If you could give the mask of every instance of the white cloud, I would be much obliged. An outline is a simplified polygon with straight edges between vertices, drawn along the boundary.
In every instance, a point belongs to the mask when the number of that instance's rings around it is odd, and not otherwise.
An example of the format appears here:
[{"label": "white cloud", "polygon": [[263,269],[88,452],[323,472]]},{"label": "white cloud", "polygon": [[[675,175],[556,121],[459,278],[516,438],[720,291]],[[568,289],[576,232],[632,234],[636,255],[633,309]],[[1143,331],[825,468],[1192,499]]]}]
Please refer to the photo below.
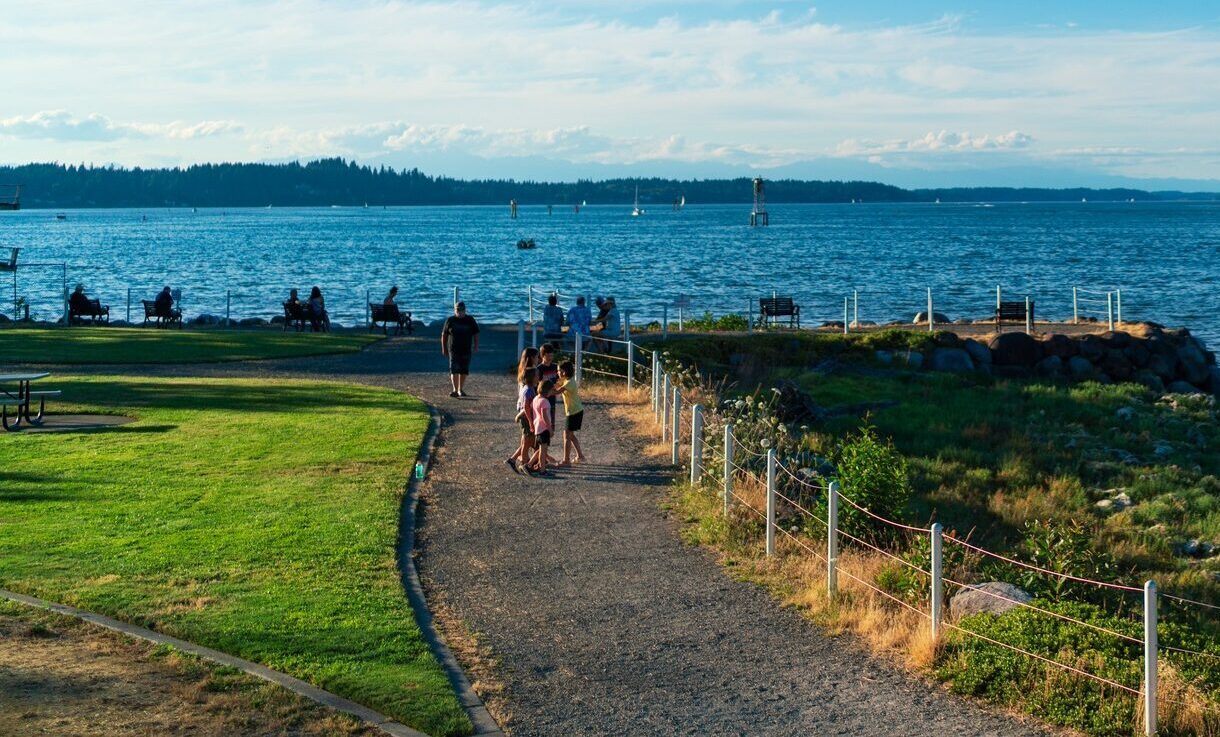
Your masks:
[{"label": "white cloud", "polygon": [[94,113],[83,116],[76,116],[65,110],[39,111],[26,116],[16,116],[0,120],[0,134],[18,138],[60,141],[115,141],[123,139],[160,137],[169,139],[186,140],[239,132],[243,127],[232,121],[211,120],[194,123],[186,123],[178,121],[162,124],[146,123],[118,123],[103,115]]},{"label": "white cloud", "polygon": [[922,137],[913,139],[897,139],[879,142],[875,141],[850,139],[841,142],[835,149],[835,154],[842,156],[881,156],[887,154],[927,153],[967,153],[993,151],[1012,151],[1029,147],[1034,143],[1034,137],[1015,130],[996,135],[974,135],[968,132],[959,133],[943,130],[935,133],[930,132]]}]

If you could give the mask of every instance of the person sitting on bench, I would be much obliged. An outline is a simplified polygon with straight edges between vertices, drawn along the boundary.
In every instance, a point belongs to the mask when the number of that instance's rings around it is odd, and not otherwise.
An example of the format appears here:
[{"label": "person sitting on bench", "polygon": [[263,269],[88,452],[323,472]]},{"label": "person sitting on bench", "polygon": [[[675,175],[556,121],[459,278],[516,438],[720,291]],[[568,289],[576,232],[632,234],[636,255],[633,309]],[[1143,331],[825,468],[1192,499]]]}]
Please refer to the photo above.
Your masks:
[{"label": "person sitting on bench", "polygon": [[310,298],[308,302],[308,313],[311,324],[311,327],[314,332],[329,332],[330,326],[329,316],[325,306],[325,302],[319,287],[314,286],[311,291]]},{"label": "person sitting on bench", "polygon": [[109,307],[100,305],[100,301],[91,299],[86,295],[83,284],[78,284],[69,298],[69,315],[77,318],[88,317],[95,321],[99,318],[104,316],[109,321]]},{"label": "person sitting on bench", "polygon": [[395,284],[390,289],[387,295],[383,301],[383,305],[397,307],[396,299],[399,289]]},{"label": "person sitting on bench", "polygon": [[158,294],[154,301],[155,311],[157,316],[163,318],[173,318],[178,317],[180,313],[174,309],[174,300],[170,286],[165,286],[162,291]]}]

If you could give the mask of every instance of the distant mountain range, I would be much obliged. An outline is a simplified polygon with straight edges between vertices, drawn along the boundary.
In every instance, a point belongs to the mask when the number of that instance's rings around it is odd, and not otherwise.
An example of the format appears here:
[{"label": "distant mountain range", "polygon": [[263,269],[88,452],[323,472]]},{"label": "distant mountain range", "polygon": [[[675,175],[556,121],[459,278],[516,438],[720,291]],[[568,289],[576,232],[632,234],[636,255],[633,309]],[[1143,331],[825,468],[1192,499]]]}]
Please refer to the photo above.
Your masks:
[{"label": "distant mountain range", "polygon": [[[332,158],[307,162],[199,164],[181,168],[152,169],[53,164],[0,166],[0,185],[20,184],[22,208],[329,206],[474,205],[505,205],[513,198],[523,205],[619,204],[632,202],[637,185],[642,202],[666,206],[683,195],[688,204],[744,203],[751,200],[752,191],[749,177],[681,180],[651,177],[626,177],[562,182],[518,181],[511,179],[463,179],[427,175],[416,169],[396,169],[385,165],[373,166]],[[923,202],[1111,201],[1220,200],[1216,192],[1150,191],[1131,188],[1044,188],[966,187],[910,189],[869,181],[831,181],[788,178],[766,179],[766,198],[772,203]]]}]

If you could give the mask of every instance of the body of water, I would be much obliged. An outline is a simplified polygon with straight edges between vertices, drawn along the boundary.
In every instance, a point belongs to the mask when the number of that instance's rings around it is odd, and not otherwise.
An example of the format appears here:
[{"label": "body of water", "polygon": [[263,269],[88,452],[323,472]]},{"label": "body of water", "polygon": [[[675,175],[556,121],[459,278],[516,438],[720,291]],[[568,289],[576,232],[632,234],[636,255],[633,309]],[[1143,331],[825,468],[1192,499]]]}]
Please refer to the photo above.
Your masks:
[{"label": "body of water", "polygon": [[[21,247],[21,263],[67,264],[68,284],[82,283],[122,318],[129,288],[137,320],[142,299],[151,299],[164,284],[181,289],[184,314],[223,314],[229,298],[233,317],[276,316],[289,288],[322,287],[334,322],[363,323],[365,293],[378,302],[392,283],[401,286],[400,304],[426,321],[444,317],[456,285],[475,315],[486,321],[513,322],[526,315],[526,284],[571,294],[614,295],[636,324],[660,317],[662,304],[688,294],[692,312],[743,312],[762,295],[794,295],[808,324],[843,318],[843,299],[858,293],[860,320],[910,319],[925,306],[930,286],[936,310],[952,318],[985,316],[993,309],[997,284],[1007,300],[1034,299],[1039,318],[1071,318],[1073,285],[1094,291],[1080,313],[1105,319],[1105,291],[1121,288],[1123,317],[1187,326],[1213,345],[1220,344],[1220,203],[1033,203],[986,206],[889,204],[771,206],[769,228],[748,228],[749,206],[658,206],[633,219],[629,206],[572,208],[523,207],[516,221],[506,207],[69,210],[62,221],[45,209],[0,213],[0,248]],[[55,266],[18,269],[17,294],[27,299],[36,318],[57,319],[63,273]],[[10,274],[0,274],[0,311],[10,312]],[[516,241],[535,238],[536,250],[517,250]]]}]

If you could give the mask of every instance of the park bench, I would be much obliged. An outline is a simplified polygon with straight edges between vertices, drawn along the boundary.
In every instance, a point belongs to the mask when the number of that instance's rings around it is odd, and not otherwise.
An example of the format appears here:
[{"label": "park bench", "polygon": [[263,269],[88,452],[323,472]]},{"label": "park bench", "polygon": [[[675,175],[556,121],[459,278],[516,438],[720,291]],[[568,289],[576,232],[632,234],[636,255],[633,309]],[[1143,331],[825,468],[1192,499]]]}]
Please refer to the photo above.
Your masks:
[{"label": "park bench", "polygon": [[167,312],[158,311],[155,300],[142,300],[144,311],[144,325],[154,321],[156,326],[162,326],[176,324],[181,328],[182,326],[182,318],[181,311],[173,307]]},{"label": "park bench", "polygon": [[779,318],[788,317],[789,327],[800,328],[800,306],[795,304],[791,297],[772,297],[759,299],[760,315],[759,323],[765,326],[776,324]]},{"label": "park bench", "polygon": [[105,322],[109,323],[109,318],[110,308],[101,304],[99,299],[89,299],[86,305],[81,305],[80,309],[70,305],[69,310],[69,323],[76,322],[83,322],[83,318],[89,318],[91,322],[95,323],[104,318]]},{"label": "park bench", "polygon": [[1020,324],[1032,326],[1034,319],[1034,312],[1035,302],[1031,301],[1009,302],[1001,302],[997,304],[995,321],[997,332],[1002,331],[1002,325],[1004,321],[1016,322]]},{"label": "park bench", "polygon": [[388,328],[389,324],[395,324],[397,336],[403,334],[404,330],[408,334],[413,334],[412,316],[410,312],[402,313],[396,305],[370,302],[368,306],[370,315],[369,324],[370,331],[374,330],[378,323],[382,324],[383,334],[388,334]]},{"label": "park bench", "polygon": [[286,331],[291,326],[295,328],[297,332],[303,331],[309,319],[306,313],[305,305],[299,302],[295,303],[286,300],[282,305],[284,313],[284,329]]}]

